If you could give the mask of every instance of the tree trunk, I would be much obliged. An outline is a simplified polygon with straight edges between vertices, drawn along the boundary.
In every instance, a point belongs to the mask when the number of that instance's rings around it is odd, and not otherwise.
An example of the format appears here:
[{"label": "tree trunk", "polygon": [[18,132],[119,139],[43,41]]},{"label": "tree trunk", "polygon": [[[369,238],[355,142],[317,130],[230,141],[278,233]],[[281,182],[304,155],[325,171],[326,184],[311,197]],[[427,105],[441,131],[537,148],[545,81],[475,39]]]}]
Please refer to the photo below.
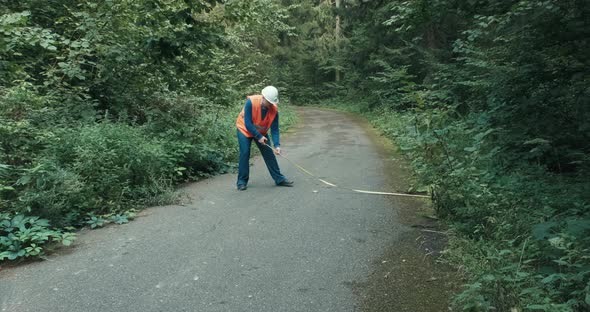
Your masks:
[{"label": "tree trunk", "polygon": [[[341,18],[339,14],[340,13],[337,13],[336,18],[335,33],[336,53],[336,57],[339,57],[340,52],[340,48],[341,26]],[[337,67],[335,70],[335,79],[338,83],[341,79],[341,75],[340,71]],[[341,5],[341,0],[335,0],[335,4],[337,9],[339,9]]]}]

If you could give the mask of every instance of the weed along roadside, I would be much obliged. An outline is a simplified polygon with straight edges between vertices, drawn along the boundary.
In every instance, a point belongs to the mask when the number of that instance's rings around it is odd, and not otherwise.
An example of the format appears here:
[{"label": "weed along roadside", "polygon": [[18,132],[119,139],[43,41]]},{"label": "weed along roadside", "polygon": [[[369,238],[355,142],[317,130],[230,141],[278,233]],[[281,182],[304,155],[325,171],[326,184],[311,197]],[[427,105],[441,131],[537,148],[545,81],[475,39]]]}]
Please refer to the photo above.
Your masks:
[{"label": "weed along roadside", "polygon": [[[408,197],[388,197],[391,206],[396,212],[396,218],[408,228],[373,264],[371,273],[366,282],[355,285],[362,302],[363,311],[417,311],[434,312],[451,310],[451,301],[463,282],[457,269],[442,258],[441,254],[447,247],[448,238],[443,224],[439,223],[430,200]],[[386,183],[382,188],[390,190],[403,190],[414,191],[419,188],[408,162],[391,140],[380,135],[376,129],[365,119],[355,114],[352,118],[363,125],[374,145],[379,147],[379,152],[385,164]]]},{"label": "weed along roadside", "polygon": [[[563,241],[550,233],[559,223],[553,221],[540,223],[533,226],[525,226],[521,223],[529,218],[511,213],[497,215],[504,219],[505,231],[509,231],[518,225],[526,229],[524,236],[533,235],[523,240],[510,234],[508,241],[494,241],[505,249],[499,250],[489,246],[493,241],[474,241],[472,235],[476,235],[480,229],[472,233],[462,233],[469,222],[455,220],[452,203],[468,195],[463,193],[445,194],[446,187],[458,192],[454,187],[460,187],[470,176],[461,174],[460,182],[452,175],[448,177],[452,182],[443,180],[437,175],[452,168],[446,161],[453,161],[456,166],[461,164],[451,152],[451,141],[446,143],[439,142],[444,137],[428,134],[431,120],[420,120],[421,117],[432,118],[417,112],[395,113],[391,111],[373,111],[357,103],[335,100],[326,103],[325,107],[361,114],[367,117],[371,123],[383,136],[392,140],[400,147],[398,157],[403,157],[409,161],[415,184],[411,185],[410,190],[425,190],[429,182],[434,201],[431,212],[422,212],[441,220],[447,229],[443,231],[430,228],[429,221],[425,225],[415,219],[410,224],[449,243],[443,253],[442,261],[459,270],[460,278],[466,284],[459,286],[456,279],[448,285],[456,291],[453,301],[454,308],[487,310],[496,305],[503,306],[502,311],[529,311],[517,307],[515,294],[507,295],[510,291],[526,286],[526,291],[520,295],[526,296],[530,292],[539,292],[553,282],[558,273],[552,269],[534,277],[531,272],[523,272],[524,267],[534,271],[527,263],[535,263],[530,257],[547,257],[536,252],[527,255],[526,251],[533,244],[540,244],[542,251],[561,249],[569,260],[580,262],[585,260],[574,255],[580,255],[580,245],[569,245],[571,249],[565,253]],[[525,181],[519,172],[508,176],[500,183],[490,185],[485,183],[475,187],[476,193],[471,194],[479,204],[497,206],[497,196],[506,198],[504,204],[522,203],[524,197],[533,203],[541,198],[556,206],[564,203],[552,201],[559,197],[561,201],[580,204],[589,187],[576,175],[562,180],[553,175],[537,176],[537,182]],[[545,309],[549,311],[583,311],[588,303],[578,300],[574,300],[567,304],[531,304],[531,309]],[[585,273],[574,270],[568,274],[568,282],[561,285],[567,289],[562,295],[578,295],[580,287],[586,282]],[[568,223],[567,232],[579,234],[588,229],[587,222],[566,217]],[[499,286],[504,293],[501,298],[477,296],[482,293],[488,293]],[[511,188],[503,183],[515,183],[521,187],[517,193],[501,193]],[[569,184],[573,188],[560,194],[557,189]],[[498,219],[490,218],[488,226],[497,226]],[[431,144],[439,147],[438,155],[433,154]],[[551,194],[537,195],[538,187]],[[560,182],[551,187],[548,182],[553,179]],[[519,248],[513,250],[509,247],[519,242]],[[461,206],[460,213],[466,213],[466,207]],[[477,282],[465,282],[474,279],[483,279]],[[465,148],[463,152],[470,152],[472,148]],[[493,302],[482,298],[495,298]],[[533,172],[539,173],[536,169],[527,168]],[[470,213],[481,212],[474,208]],[[454,168],[465,173],[464,168]],[[568,306],[578,308],[570,310]]]},{"label": "weed along roadside", "polygon": [[[458,292],[465,281],[459,263],[454,263],[443,254],[448,251],[449,231],[445,224],[440,222],[433,205],[430,199],[422,200],[404,197],[388,197],[392,207],[396,212],[400,222],[410,228],[390,248],[386,249],[382,256],[374,262],[374,269],[366,282],[357,284],[358,292],[362,298],[364,311],[445,311],[452,310],[452,298]],[[383,136],[382,128],[374,122],[370,123],[357,112],[348,114],[365,127],[375,145],[380,147],[380,152],[386,164],[387,181],[383,188],[390,190],[406,190],[410,192],[425,191],[416,176],[408,160],[390,138]],[[340,107],[339,111],[351,111]],[[367,115],[371,120],[375,116]]]}]

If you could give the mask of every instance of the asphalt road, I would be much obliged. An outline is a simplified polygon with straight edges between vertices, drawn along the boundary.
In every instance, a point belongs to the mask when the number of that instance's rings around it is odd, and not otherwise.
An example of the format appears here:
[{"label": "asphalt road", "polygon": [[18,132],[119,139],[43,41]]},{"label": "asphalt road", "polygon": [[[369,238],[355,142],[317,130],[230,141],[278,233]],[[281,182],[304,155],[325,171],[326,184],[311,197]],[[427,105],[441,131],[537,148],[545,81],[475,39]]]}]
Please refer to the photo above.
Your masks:
[{"label": "asphalt road", "polygon": [[[224,175],[189,185],[184,189],[191,199],[185,204],[150,208],[141,213],[139,218],[129,224],[82,232],[73,247],[52,255],[48,261],[36,262],[0,271],[0,311],[18,312],[23,311],[268,311],[359,311],[362,303],[354,286],[366,281],[374,263],[407,229],[398,221],[390,200],[380,196],[353,193],[328,187],[301,173],[283,159],[278,159],[283,173],[296,182],[293,188],[275,187],[260,157],[254,157],[248,191],[238,192],[235,188],[235,174]],[[283,138],[283,151],[286,156],[330,181],[368,190],[384,190],[386,176],[383,157],[362,126],[344,114],[325,110],[301,109],[302,125]]]}]

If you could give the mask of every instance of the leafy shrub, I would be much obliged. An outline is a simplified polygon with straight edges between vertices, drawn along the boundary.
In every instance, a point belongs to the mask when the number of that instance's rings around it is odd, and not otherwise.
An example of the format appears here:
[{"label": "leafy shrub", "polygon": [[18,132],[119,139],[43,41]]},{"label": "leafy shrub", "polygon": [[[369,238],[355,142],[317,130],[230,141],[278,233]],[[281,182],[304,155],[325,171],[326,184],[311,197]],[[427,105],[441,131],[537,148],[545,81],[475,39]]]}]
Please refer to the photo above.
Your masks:
[{"label": "leafy shrub", "polygon": [[19,258],[35,257],[43,254],[44,249],[44,245],[53,242],[61,242],[64,246],[69,246],[75,238],[75,234],[50,229],[48,220],[37,218],[39,217],[27,217],[21,214],[13,216],[7,213],[0,213],[0,261],[7,259],[12,260]]},{"label": "leafy shrub", "polygon": [[124,224],[135,218],[136,214],[134,209],[131,209],[121,214],[116,214],[114,213],[98,216],[90,213],[85,222],[85,224],[89,225],[93,229],[104,226],[110,223],[120,224]]},{"label": "leafy shrub", "polygon": [[25,188],[21,194],[20,211],[45,217],[58,225],[68,225],[75,224],[89,213],[105,214],[113,212],[121,212],[142,201],[143,198],[167,191],[159,188],[165,185],[162,181],[170,180],[174,173],[174,164],[167,161],[168,156],[161,141],[148,138],[144,135],[141,129],[122,124],[104,123],[64,131],[55,138],[55,144],[46,150],[43,157],[34,168],[26,170],[17,183]]},{"label": "leafy shrub", "polygon": [[211,106],[206,99],[180,94],[170,93],[172,94],[159,94],[150,100],[152,109],[146,112],[148,121],[145,125],[145,133],[159,138],[163,141],[168,155],[167,161],[174,166],[179,179],[193,179],[212,174],[226,172],[229,166],[229,161],[233,159],[236,145],[233,139],[233,132],[236,113],[228,113],[236,110],[233,105],[231,109],[217,109]]},{"label": "leafy shrub", "polygon": [[60,167],[54,162],[44,160],[35,167],[30,169],[26,169],[23,174],[15,184],[22,189],[20,193],[19,200],[13,203],[13,210],[20,213],[39,216],[48,220],[57,226],[62,226],[75,225],[77,220],[85,209],[89,209],[85,190],[86,186],[82,177],[74,172]]},{"label": "leafy shrub", "polygon": [[47,139],[52,136],[52,131],[38,126],[46,121],[42,118],[43,113],[49,113],[51,105],[51,98],[41,96],[32,90],[30,85],[23,84],[9,89],[0,89],[0,149],[2,152],[2,162],[9,165],[15,165],[17,166],[30,164],[41,149],[45,147],[47,143]]},{"label": "leafy shrub", "polygon": [[471,281],[455,299],[457,305],[468,311],[476,311],[521,309],[527,311],[581,311],[590,307],[590,223],[589,186],[584,175],[563,176],[547,173],[546,169],[523,161],[508,172],[494,162],[499,149],[495,147],[494,131],[477,128],[477,118],[456,120],[436,110],[416,110],[408,114],[390,111],[369,114],[376,126],[396,141],[409,158],[421,182],[432,190],[437,211],[451,225],[454,235],[446,257],[469,272]]}]

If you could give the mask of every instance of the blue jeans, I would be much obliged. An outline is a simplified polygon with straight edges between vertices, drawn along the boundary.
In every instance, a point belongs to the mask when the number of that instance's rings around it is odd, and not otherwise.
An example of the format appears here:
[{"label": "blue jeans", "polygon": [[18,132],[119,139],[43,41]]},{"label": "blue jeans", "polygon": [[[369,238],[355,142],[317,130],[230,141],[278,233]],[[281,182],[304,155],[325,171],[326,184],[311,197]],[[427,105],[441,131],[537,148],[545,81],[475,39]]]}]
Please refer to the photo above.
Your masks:
[{"label": "blue jeans", "polygon": [[269,172],[276,184],[279,184],[287,179],[281,173],[276,158],[272,149],[259,143],[255,138],[248,138],[237,129],[237,136],[240,150],[238,174],[237,185],[247,185],[249,178],[249,162],[251,147],[251,142],[254,141],[258,147],[262,155]]}]

